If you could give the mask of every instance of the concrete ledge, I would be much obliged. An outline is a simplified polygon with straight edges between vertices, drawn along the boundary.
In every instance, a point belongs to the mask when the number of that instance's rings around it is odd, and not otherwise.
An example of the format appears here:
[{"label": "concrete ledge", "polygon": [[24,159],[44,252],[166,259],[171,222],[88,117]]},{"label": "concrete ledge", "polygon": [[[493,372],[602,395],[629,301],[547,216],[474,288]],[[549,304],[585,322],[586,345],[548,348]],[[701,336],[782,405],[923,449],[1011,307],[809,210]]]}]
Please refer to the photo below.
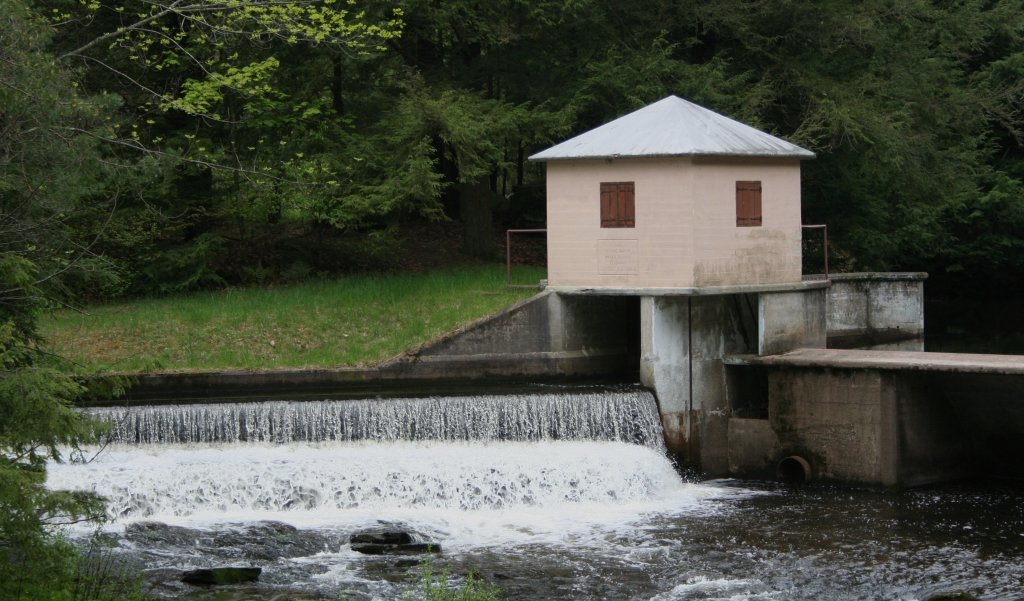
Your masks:
[{"label": "concrete ledge", "polygon": [[775,292],[798,291],[826,288],[830,286],[830,281],[822,279],[783,284],[759,284],[730,286],[642,288],[566,287],[550,287],[546,289],[563,295],[612,296],[704,296],[766,292]]},{"label": "concrete ledge", "polygon": [[829,274],[829,279],[836,281],[922,281],[928,278],[927,272],[855,272],[851,273],[839,273]]},{"label": "concrete ledge", "polygon": [[621,357],[611,354],[600,356],[566,353],[525,356],[516,355],[492,355],[439,360],[398,362],[380,367],[252,370],[229,370],[206,372],[151,373],[134,377],[134,383],[123,399],[96,399],[87,404],[97,405],[123,402],[149,404],[176,402],[252,399],[292,399],[330,396],[335,399],[465,393],[477,391],[520,391],[531,386],[605,381],[592,373],[596,369],[605,368],[610,377],[617,373],[614,368],[622,364]]},{"label": "concrete ledge", "polygon": [[866,369],[943,372],[954,373],[976,373],[1014,375],[1024,375],[1024,355],[995,355],[956,353],[942,353],[899,351],[884,351],[802,348],[781,354],[758,357],[751,355],[736,355],[724,358],[724,362],[731,365],[756,365],[853,369]]}]

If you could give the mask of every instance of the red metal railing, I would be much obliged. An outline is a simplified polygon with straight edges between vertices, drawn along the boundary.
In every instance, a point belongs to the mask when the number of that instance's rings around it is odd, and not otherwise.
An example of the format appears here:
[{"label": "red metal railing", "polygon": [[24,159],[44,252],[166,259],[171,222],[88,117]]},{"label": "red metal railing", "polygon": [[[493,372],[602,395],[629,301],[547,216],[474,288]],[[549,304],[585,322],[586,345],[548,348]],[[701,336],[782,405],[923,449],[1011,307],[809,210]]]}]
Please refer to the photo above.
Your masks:
[{"label": "red metal railing", "polygon": [[533,288],[537,285],[513,285],[511,280],[512,262],[512,234],[529,234],[546,233],[547,229],[510,229],[506,231],[506,288]]},{"label": "red metal railing", "polygon": [[819,229],[823,230],[823,243],[822,247],[824,276],[826,280],[829,278],[828,251],[828,240],[827,225],[823,224],[815,224],[813,225],[802,225],[802,228],[807,229]]}]

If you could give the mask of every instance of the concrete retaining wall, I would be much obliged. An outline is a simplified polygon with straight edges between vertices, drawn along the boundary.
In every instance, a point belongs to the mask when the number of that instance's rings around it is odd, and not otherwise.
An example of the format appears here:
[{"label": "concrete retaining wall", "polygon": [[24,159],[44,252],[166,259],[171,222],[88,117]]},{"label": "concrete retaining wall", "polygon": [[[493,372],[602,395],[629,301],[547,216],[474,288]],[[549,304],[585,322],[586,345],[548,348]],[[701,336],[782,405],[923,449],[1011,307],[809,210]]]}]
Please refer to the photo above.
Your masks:
[{"label": "concrete retaining wall", "polygon": [[127,395],[132,402],[151,402],[243,398],[290,398],[331,394],[335,398],[424,394],[428,390],[436,393],[486,388],[493,391],[520,389],[537,382],[562,382],[583,379],[635,379],[639,353],[639,301],[628,297],[567,297],[545,292],[382,364],[363,368],[335,368],[264,370],[227,370],[212,372],[158,373],[139,376]]},{"label": "concrete retaining wall", "polygon": [[861,273],[833,274],[826,298],[828,345],[834,348],[857,348],[881,350],[924,350],[924,283],[927,273]]},{"label": "concrete retaining wall", "polygon": [[[1022,469],[1006,455],[1021,456],[1020,437],[1024,403],[1016,403],[1016,427],[1008,427],[1006,410],[997,415],[986,412],[983,407],[999,405],[991,400],[993,389],[984,381],[990,377],[976,374],[937,375],[915,372],[868,370],[824,370],[816,368],[788,368],[773,371],[770,376],[771,425],[778,436],[778,457],[790,454],[802,455],[810,461],[819,477],[842,481],[891,486],[916,486],[982,475],[1021,477]],[[960,382],[958,389],[970,388],[970,397],[950,393],[951,382]]]},{"label": "concrete retaining wall", "polygon": [[536,375],[551,367],[550,375],[584,375],[622,376],[635,374],[637,362],[639,304],[636,298],[616,296],[571,296],[545,292],[496,314],[486,318],[415,350],[383,367],[387,369],[400,369],[404,364],[417,363],[451,364],[455,366],[486,365],[486,371],[479,373],[475,371],[468,377]]},{"label": "concrete retaining wall", "polygon": [[757,353],[762,356],[784,352],[796,348],[824,348],[826,344],[826,289],[821,289],[787,292],[764,293],[759,296],[758,311],[758,338]]},{"label": "concrete retaining wall", "polygon": [[898,439],[894,419],[897,401],[896,389],[876,371],[838,372],[783,369],[770,373],[770,422],[779,439],[780,456],[797,455],[805,457],[813,467],[816,477],[850,482],[892,485],[898,485]]}]

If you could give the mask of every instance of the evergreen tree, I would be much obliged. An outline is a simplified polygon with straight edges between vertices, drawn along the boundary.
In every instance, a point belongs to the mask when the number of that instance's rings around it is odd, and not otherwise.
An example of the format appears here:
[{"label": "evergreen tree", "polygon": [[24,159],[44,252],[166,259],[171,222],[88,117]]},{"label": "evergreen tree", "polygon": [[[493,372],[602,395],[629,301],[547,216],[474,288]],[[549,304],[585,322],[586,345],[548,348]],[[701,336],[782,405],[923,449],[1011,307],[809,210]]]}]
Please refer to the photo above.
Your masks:
[{"label": "evergreen tree", "polygon": [[92,424],[71,406],[84,389],[57,360],[42,351],[36,329],[37,314],[58,294],[61,280],[74,270],[94,270],[87,245],[68,236],[67,223],[85,203],[95,202],[108,193],[117,161],[101,152],[94,134],[104,124],[103,111],[110,107],[101,99],[85,99],[75,92],[75,78],[57,67],[47,50],[48,32],[20,0],[0,0],[0,201],[0,599],[65,599],[74,587],[75,554],[54,535],[54,526],[85,519],[94,519],[105,514],[101,500],[87,493],[48,490],[45,485],[47,462],[64,460],[63,453],[93,436]]}]

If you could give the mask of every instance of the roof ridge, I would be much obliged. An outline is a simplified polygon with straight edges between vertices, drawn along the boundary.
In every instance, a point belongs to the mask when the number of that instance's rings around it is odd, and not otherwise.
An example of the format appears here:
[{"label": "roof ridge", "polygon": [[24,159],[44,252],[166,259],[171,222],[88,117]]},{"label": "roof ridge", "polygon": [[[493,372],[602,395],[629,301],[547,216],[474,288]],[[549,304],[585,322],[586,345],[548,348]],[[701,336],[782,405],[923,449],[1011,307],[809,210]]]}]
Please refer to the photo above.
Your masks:
[{"label": "roof ridge", "polygon": [[675,95],[671,95],[528,157],[535,161],[612,158],[694,156],[729,156],[809,159],[815,156],[813,152]]}]

